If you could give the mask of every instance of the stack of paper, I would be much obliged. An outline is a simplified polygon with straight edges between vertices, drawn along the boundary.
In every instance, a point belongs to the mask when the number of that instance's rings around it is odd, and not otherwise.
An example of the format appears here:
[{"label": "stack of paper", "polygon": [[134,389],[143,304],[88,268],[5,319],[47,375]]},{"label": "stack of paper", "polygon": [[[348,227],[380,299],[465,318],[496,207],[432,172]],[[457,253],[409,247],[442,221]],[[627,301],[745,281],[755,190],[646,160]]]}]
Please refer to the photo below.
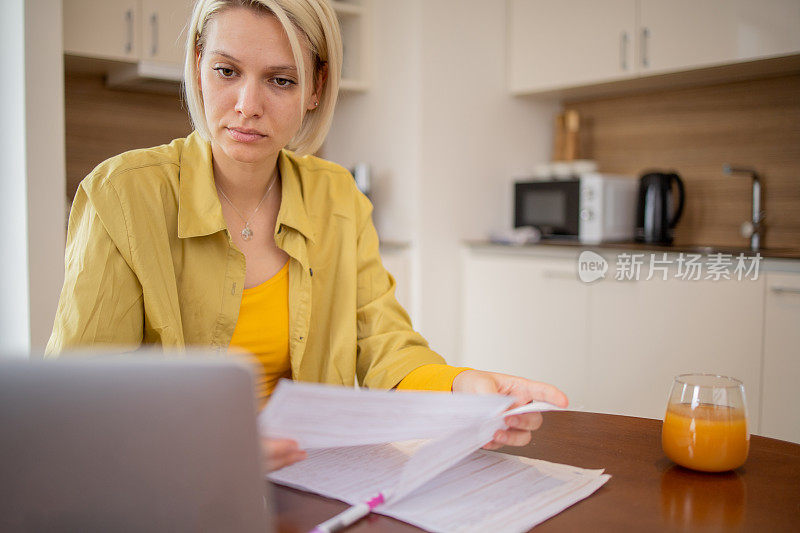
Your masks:
[{"label": "stack of paper", "polygon": [[279,385],[259,421],[262,433],[268,436],[296,439],[310,453],[307,459],[268,475],[272,481],[310,491],[353,504],[362,503],[382,492],[387,502],[373,510],[432,531],[525,531],[591,494],[611,477],[598,470],[588,470],[531,459],[479,450],[504,423],[502,419],[510,413],[549,410],[555,407],[539,402],[505,413],[512,400],[506,396],[358,390],[320,385],[302,384],[285,381]]}]

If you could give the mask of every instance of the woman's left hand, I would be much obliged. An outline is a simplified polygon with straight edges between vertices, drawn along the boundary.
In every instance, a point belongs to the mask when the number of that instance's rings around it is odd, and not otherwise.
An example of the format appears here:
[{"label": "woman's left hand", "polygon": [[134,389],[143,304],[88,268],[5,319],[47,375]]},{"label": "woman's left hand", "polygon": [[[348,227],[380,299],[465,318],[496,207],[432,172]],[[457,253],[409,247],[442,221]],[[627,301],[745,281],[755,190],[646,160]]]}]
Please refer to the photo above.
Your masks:
[{"label": "woman's left hand", "polygon": [[[453,382],[452,391],[457,392],[463,392],[483,394],[501,394],[511,396],[516,400],[510,409],[535,401],[545,401],[560,407],[565,407],[569,404],[566,395],[554,386],[540,382],[536,382],[523,378],[504,374],[474,370],[467,370],[458,374]],[[527,413],[519,415],[510,416],[505,419],[508,429],[496,431],[492,441],[482,447],[488,450],[494,450],[506,445],[513,446],[525,446],[531,441],[532,436],[531,432],[539,428],[542,423],[542,417],[540,413]]]}]

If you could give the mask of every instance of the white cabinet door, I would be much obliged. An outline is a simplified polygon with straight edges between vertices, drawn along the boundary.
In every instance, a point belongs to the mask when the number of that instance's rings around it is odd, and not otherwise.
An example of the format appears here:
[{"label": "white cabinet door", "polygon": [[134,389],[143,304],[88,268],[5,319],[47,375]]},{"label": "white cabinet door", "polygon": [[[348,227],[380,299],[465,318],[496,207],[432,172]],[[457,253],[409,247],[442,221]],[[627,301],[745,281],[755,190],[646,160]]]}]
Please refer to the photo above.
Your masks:
[{"label": "white cabinet door", "polygon": [[575,259],[534,258],[466,251],[463,262],[463,278],[464,294],[462,324],[462,356],[459,364],[479,369],[508,373],[554,384],[567,394],[573,407],[583,405],[587,374],[587,321],[588,287],[577,279]]},{"label": "white cabinet door", "polygon": [[183,64],[186,38],[186,32],[194,0],[142,0],[142,47],[141,60],[155,61],[173,64]]},{"label": "white cabinet door", "polygon": [[794,0],[673,0],[640,0],[640,27],[637,35],[639,55],[638,62],[642,74],[651,74],[724,64],[760,58],[797,53],[800,49],[800,2]]},{"label": "white cabinet door", "polygon": [[137,35],[140,14],[138,1],[134,0],[63,0],[63,36],[65,53],[97,58],[117,60],[135,60],[140,56],[140,40]]},{"label": "white cabinet door", "polygon": [[764,279],[762,275],[758,280],[715,281],[711,280],[689,281],[669,277],[666,282],[657,277],[647,281],[618,281],[607,279],[593,285],[590,306],[590,355],[587,409],[597,411],[653,418],[663,417],[673,376],[684,373],[708,373],[726,375],[742,380],[745,384],[751,432],[757,432],[758,423],[761,371],[761,343]]},{"label": "white cabinet door", "polygon": [[768,273],[766,279],[766,301],[764,343],[764,372],[761,435],[792,441],[800,443],[800,274]]},{"label": "white cabinet door", "polygon": [[509,87],[514,93],[543,90],[623,79],[635,75],[634,52],[636,0],[510,0],[508,8]]}]

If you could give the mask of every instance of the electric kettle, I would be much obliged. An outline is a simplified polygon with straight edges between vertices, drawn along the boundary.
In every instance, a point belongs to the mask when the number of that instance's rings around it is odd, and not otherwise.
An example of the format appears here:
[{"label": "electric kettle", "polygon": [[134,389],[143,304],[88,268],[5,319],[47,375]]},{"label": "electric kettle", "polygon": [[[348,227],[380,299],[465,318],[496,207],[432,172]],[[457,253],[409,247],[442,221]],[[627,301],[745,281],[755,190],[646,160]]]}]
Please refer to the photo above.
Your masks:
[{"label": "electric kettle", "polygon": [[[678,174],[673,172],[647,172],[640,177],[639,186],[635,239],[638,242],[669,245],[673,240],[673,230],[683,212],[685,197],[684,185]],[[672,184],[677,186],[678,193],[677,206],[674,209],[675,201]]]}]

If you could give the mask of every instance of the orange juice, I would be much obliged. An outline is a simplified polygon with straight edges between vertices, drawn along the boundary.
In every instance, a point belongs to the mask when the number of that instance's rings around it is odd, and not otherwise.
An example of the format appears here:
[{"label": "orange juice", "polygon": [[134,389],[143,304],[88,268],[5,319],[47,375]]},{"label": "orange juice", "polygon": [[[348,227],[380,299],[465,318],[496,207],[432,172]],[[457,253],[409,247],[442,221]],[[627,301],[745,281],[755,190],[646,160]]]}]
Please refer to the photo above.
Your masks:
[{"label": "orange juice", "polygon": [[746,460],[749,448],[749,437],[745,413],[743,409],[707,404],[699,404],[693,410],[691,404],[669,404],[662,428],[662,447],[667,456],[676,463],[691,469],[710,472],[721,472],[740,467]]}]

